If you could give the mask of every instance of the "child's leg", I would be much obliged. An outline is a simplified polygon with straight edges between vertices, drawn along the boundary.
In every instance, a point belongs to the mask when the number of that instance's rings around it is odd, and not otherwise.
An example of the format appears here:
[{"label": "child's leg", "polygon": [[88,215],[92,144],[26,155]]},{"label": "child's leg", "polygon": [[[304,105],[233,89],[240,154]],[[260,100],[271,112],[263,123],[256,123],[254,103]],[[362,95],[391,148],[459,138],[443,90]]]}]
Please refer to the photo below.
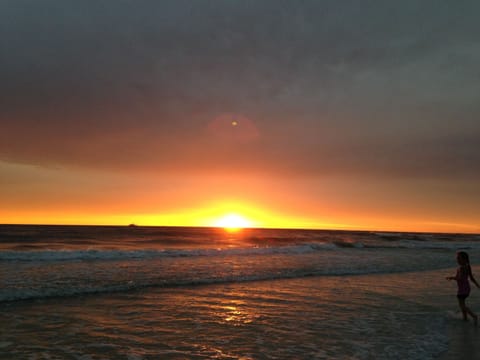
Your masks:
[{"label": "child's leg", "polygon": [[462,312],[463,316],[463,320],[467,321],[467,309],[468,309],[465,304],[465,299],[463,298],[457,298],[458,300],[459,306]]},{"label": "child's leg", "polygon": [[463,318],[466,322],[467,318],[467,314],[471,316],[474,321],[474,324],[477,325],[478,319],[477,315],[470,310],[466,305],[465,303],[465,299],[458,298],[459,305],[461,309],[463,316]]},{"label": "child's leg", "polygon": [[470,310],[470,308],[465,305],[466,312],[471,316],[474,321],[474,324],[477,325],[478,319],[477,315]]}]

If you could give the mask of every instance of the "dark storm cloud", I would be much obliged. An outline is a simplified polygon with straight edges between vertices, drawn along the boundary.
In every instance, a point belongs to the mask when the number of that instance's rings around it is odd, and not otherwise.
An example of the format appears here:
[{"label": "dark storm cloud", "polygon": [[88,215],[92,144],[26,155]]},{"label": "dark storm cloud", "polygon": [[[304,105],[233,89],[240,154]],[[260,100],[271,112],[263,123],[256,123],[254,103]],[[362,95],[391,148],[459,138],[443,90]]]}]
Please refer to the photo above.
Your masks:
[{"label": "dark storm cloud", "polygon": [[[378,175],[437,175],[480,176],[478,166],[480,146],[476,139],[480,132],[478,97],[480,90],[479,5],[474,1],[176,1],[4,1],[0,3],[0,122],[0,159],[45,164],[53,163],[121,168],[133,166],[158,170],[191,170],[230,169],[296,172],[301,173],[362,173]],[[250,142],[220,139],[210,132],[212,122],[226,114],[237,114],[259,133]]]}]

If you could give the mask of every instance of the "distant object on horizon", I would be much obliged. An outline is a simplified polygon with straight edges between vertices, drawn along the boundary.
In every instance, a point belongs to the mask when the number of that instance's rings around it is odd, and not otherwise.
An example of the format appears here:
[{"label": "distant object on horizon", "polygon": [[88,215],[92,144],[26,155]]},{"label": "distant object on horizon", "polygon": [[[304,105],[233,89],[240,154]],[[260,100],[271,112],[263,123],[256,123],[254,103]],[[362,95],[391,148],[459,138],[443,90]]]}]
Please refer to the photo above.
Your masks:
[{"label": "distant object on horizon", "polygon": [[132,223],[127,226],[131,228],[138,227],[136,224]]}]

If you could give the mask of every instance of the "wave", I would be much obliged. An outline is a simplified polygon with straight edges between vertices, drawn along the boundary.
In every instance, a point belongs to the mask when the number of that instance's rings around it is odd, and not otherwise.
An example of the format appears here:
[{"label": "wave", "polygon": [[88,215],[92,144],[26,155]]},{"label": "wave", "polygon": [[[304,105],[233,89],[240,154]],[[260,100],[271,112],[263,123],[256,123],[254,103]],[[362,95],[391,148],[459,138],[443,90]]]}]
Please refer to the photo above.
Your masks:
[{"label": "wave", "polygon": [[457,242],[480,241],[480,235],[474,234],[446,234],[424,233],[414,233],[392,232],[373,232],[372,235],[384,241],[400,241],[404,240],[427,241],[436,241]]},{"label": "wave", "polygon": [[97,294],[103,294],[136,291],[149,288],[171,288],[191,286],[196,286],[220,284],[241,283],[257,281],[280,280],[311,277],[318,276],[339,276],[362,275],[385,273],[393,273],[399,271],[381,269],[373,266],[368,268],[356,269],[347,268],[343,269],[332,269],[324,270],[304,269],[286,270],[278,272],[243,275],[235,275],[215,277],[175,279],[154,279],[139,281],[129,281],[122,283],[111,283],[95,285],[87,282],[84,282],[75,286],[44,287],[18,288],[2,291],[0,294],[0,303],[5,302],[42,299],[55,298],[66,298],[74,296],[79,296]]},{"label": "wave", "polygon": [[81,250],[51,250],[29,251],[20,251],[10,250],[0,252],[0,261],[47,261],[114,260],[123,260],[146,259],[168,257],[181,257],[247,255],[294,254],[305,253],[322,250],[334,249],[338,245],[325,243],[327,244],[305,244],[293,246],[271,247],[226,248],[208,249],[173,249],[159,250],[155,249],[133,250],[99,250],[95,249]]},{"label": "wave", "polygon": [[480,242],[425,241],[421,240],[400,240],[393,242],[368,242],[335,240],[331,242],[320,242],[300,244],[287,246],[250,247],[193,249],[148,249],[126,250],[95,249],[77,250],[10,250],[0,251],[0,261],[28,261],[41,262],[111,260],[140,260],[166,257],[170,258],[181,257],[228,256],[266,255],[283,254],[302,254],[319,251],[329,251],[347,249],[437,249],[441,250],[480,249]]}]

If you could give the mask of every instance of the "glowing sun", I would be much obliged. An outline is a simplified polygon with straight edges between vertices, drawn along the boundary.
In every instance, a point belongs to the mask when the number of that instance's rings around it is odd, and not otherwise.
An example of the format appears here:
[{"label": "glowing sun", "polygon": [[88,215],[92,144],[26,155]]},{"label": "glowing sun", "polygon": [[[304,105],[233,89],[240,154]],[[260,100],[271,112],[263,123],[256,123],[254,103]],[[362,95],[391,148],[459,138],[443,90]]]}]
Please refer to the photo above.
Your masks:
[{"label": "glowing sun", "polygon": [[243,217],[237,214],[227,214],[221,218],[216,221],[215,224],[216,227],[221,227],[227,230],[228,231],[237,231],[243,228],[249,227],[252,225],[250,221]]}]

